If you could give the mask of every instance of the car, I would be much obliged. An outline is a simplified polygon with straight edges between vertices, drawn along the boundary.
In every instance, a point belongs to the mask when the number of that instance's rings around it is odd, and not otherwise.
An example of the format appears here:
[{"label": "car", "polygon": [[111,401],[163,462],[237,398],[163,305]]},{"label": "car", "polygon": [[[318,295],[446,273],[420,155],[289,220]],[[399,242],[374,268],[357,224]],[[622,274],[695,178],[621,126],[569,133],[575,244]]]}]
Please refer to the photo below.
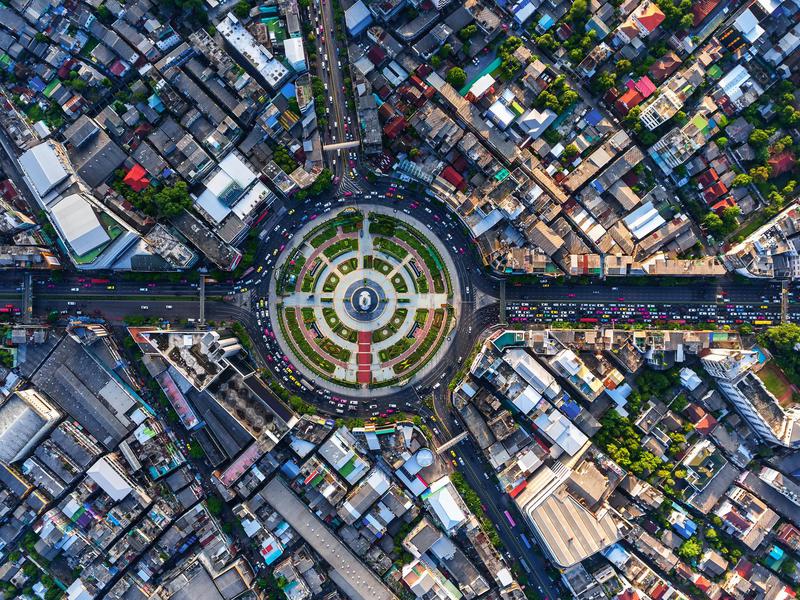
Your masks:
[{"label": "car", "polygon": [[79,292],[80,290],[80,288],[78,287],[75,287],[71,288],[71,291],[74,292]]},{"label": "car", "polygon": [[67,304],[69,306],[74,306],[77,304],[73,301],[68,301]]},{"label": "car", "polygon": [[115,290],[115,285],[108,285],[107,288],[107,290]]},{"label": "car", "polygon": [[169,310],[173,308],[173,306],[171,305],[166,305],[165,308]]},{"label": "car", "polygon": [[293,208],[288,211],[289,216],[290,215],[292,215],[297,211],[295,210],[297,209]]},{"label": "car", "polygon": [[147,310],[150,308],[146,305],[142,305],[140,306],[141,310]]}]

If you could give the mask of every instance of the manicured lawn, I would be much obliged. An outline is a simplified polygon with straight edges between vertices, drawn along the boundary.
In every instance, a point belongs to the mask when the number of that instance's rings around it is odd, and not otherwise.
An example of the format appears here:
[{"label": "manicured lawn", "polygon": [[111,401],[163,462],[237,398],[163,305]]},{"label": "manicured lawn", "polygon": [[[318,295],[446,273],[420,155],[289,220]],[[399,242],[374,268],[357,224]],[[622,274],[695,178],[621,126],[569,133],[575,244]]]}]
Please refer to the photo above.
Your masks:
[{"label": "manicured lawn", "polygon": [[781,370],[775,364],[766,364],[757,374],[766,387],[779,401],[783,402],[785,397],[790,397],[791,393],[791,385]]},{"label": "manicured lawn", "polygon": [[350,251],[356,251],[358,248],[358,239],[343,239],[336,242],[324,250],[325,256],[332,260],[337,257]]},{"label": "manicured lawn", "polygon": [[373,240],[374,247],[388,255],[392,256],[401,262],[408,254],[406,250],[391,240],[379,237]]},{"label": "manicured lawn", "polygon": [[323,286],[322,291],[328,293],[334,291],[339,282],[339,278],[336,274],[332,273],[326,278]]},{"label": "manicured lawn", "polygon": [[408,291],[408,288],[403,277],[397,272],[392,278],[391,282],[397,293],[404,293]]},{"label": "manicured lawn", "polygon": [[336,236],[337,231],[335,226],[332,226],[325,229],[320,233],[314,237],[310,239],[309,243],[315,248],[317,248],[330,239]]},{"label": "manicured lawn", "polygon": [[339,264],[338,268],[341,273],[346,274],[351,272],[355,270],[358,266],[358,258],[354,257],[350,259]]},{"label": "manicured lawn", "polygon": [[284,312],[284,318],[280,320],[280,324],[283,330],[284,323],[290,335],[285,337],[291,340],[297,351],[298,357],[311,368],[317,367],[328,373],[334,373],[335,367],[332,363],[321,356],[306,340],[298,324],[294,308],[286,308]]}]

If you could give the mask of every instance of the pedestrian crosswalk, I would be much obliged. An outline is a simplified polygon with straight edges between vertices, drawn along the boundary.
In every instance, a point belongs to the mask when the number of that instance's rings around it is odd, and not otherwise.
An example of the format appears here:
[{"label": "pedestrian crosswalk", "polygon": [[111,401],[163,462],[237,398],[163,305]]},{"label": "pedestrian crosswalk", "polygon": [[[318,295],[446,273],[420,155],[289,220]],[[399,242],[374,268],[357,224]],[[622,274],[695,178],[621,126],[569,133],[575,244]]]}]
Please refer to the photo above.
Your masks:
[{"label": "pedestrian crosswalk", "polygon": [[354,195],[359,195],[363,194],[363,191],[356,181],[352,180],[348,176],[344,176],[341,180],[337,189],[337,194],[342,195],[349,191]]}]

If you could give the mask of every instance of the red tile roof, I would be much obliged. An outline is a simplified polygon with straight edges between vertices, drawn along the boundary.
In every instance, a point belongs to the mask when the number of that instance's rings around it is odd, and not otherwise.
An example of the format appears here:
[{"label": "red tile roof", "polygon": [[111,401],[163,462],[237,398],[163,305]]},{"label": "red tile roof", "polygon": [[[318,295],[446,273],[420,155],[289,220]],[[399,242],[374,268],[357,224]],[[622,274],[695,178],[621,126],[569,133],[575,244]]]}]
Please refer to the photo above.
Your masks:
[{"label": "red tile roof", "polygon": [[376,45],[373,45],[368,52],[367,56],[372,63],[377,66],[381,64],[386,58],[386,52],[380,47]]},{"label": "red tile roof", "polygon": [[770,178],[777,177],[794,169],[795,165],[795,158],[792,152],[787,150],[780,153],[769,158],[768,163],[771,168],[771,173]]},{"label": "red tile roof", "polygon": [[705,190],[704,195],[706,201],[710,203],[728,192],[728,189],[726,185],[720,181],[716,181],[710,186]]},{"label": "red tile roof", "polygon": [[123,182],[136,192],[140,192],[148,186],[150,182],[146,176],[147,174],[145,169],[138,164],[135,164],[125,176]]},{"label": "red tile roof", "polygon": [[719,4],[720,0],[693,0],[691,8],[694,17],[693,22],[693,27],[696,27],[702,23],[714,9]]},{"label": "red tile roof", "polygon": [[641,93],[644,98],[647,98],[651,95],[656,91],[656,86],[647,76],[643,76],[635,84],[635,89]]},{"label": "red tile roof", "polygon": [[709,168],[701,173],[697,177],[698,183],[704,188],[708,187],[719,179],[719,176],[714,168]]},{"label": "red tile roof", "polygon": [[711,206],[711,210],[721,216],[722,211],[730,207],[736,207],[737,205],[734,199],[729,195],[723,198],[715,203]]},{"label": "red tile roof", "polygon": [[654,79],[660,82],[664,80],[672,74],[682,63],[681,59],[672,51],[670,51],[651,65],[648,72]]},{"label": "red tile roof", "polygon": [[695,430],[703,435],[707,435],[711,433],[718,423],[714,416],[710,414],[706,414],[695,426]]},{"label": "red tile roof", "polygon": [[652,3],[647,8],[643,14],[637,17],[637,19],[642,26],[651,34],[665,19],[665,15],[656,4]]},{"label": "red tile roof", "polygon": [[466,187],[465,182],[461,174],[456,171],[452,166],[449,165],[440,173],[441,177],[450,183],[455,187],[463,191],[464,188]]},{"label": "red tile roof", "polygon": [[394,139],[404,131],[406,126],[406,122],[404,117],[399,116],[394,118],[387,123],[386,124],[383,129],[384,134],[390,139]]},{"label": "red tile roof", "polygon": [[634,107],[641,103],[645,98],[635,89],[628,89],[625,93],[616,100],[615,105],[617,112],[624,116]]}]

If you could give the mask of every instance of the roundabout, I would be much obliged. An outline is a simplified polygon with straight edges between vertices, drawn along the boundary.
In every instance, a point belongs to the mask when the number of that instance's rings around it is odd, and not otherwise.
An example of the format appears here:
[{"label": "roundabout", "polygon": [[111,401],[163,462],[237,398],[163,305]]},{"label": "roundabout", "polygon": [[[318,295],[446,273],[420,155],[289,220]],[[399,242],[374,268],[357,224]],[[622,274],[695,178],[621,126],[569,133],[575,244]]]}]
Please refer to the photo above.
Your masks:
[{"label": "roundabout", "polygon": [[359,209],[347,208],[306,224],[281,253],[270,283],[269,304],[277,340],[282,350],[291,357],[305,379],[344,395],[363,396],[390,394],[428,372],[445,354],[459,315],[460,293],[455,267],[442,242],[421,223],[411,216],[396,217],[393,210],[380,206],[361,205]]}]

